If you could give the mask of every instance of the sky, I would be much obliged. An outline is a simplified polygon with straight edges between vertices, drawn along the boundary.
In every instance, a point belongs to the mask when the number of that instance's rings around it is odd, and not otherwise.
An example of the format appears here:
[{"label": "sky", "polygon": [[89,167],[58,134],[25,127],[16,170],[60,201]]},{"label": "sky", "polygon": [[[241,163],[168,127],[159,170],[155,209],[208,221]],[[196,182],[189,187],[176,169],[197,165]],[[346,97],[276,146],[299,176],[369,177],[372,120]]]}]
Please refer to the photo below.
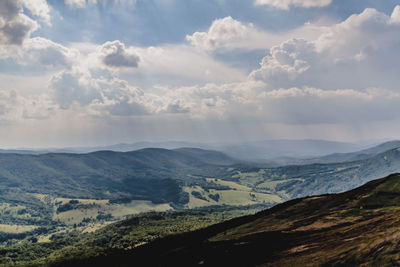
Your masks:
[{"label": "sky", "polygon": [[237,142],[276,139],[320,139],[353,142],[368,140],[400,139],[400,0],[138,0],[1,0],[0,5],[0,148],[90,146],[143,141]]}]

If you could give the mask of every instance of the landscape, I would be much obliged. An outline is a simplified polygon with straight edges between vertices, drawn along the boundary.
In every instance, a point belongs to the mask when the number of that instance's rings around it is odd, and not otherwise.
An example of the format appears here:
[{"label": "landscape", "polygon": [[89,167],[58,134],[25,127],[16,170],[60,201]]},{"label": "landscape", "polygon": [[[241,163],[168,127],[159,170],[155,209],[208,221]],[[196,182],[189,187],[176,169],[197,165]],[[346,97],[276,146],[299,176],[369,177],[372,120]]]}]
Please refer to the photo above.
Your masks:
[{"label": "landscape", "polygon": [[[382,186],[390,191],[371,192],[360,189],[339,194],[365,184],[380,177],[388,176],[400,169],[400,141],[391,141],[359,151],[310,158],[309,161],[322,163],[309,163],[303,158],[303,164],[268,167],[263,167],[261,163],[236,159],[221,152],[194,148],[182,148],[170,150],[161,148],[146,148],[129,152],[98,151],[85,154],[59,153],[31,154],[0,153],[2,205],[0,212],[1,252],[3,256],[0,263],[4,265],[86,265],[104,261],[104,257],[111,262],[121,258],[121,264],[132,261],[128,257],[148,257],[146,253],[155,254],[165,250],[158,242],[165,242],[170,250],[170,240],[180,234],[197,230],[202,232],[204,227],[218,230],[226,236],[227,247],[243,237],[231,233],[242,224],[262,221],[265,231],[277,234],[287,231],[317,230],[319,225],[327,231],[335,229],[334,225],[345,226],[351,223],[372,219],[374,213],[381,215],[396,210],[397,192],[396,185],[400,180],[396,175],[387,178],[393,186]],[[174,260],[182,257],[173,254],[150,265],[175,264]],[[220,238],[216,230],[212,230],[213,236],[192,233],[202,239],[198,244]],[[270,237],[266,234],[265,239],[275,238],[289,247],[294,241],[283,236]],[[213,252],[204,252],[211,265],[221,264]],[[275,213],[275,209],[278,214],[275,219],[264,219],[263,214]],[[370,197],[373,204],[360,204],[360,198]],[[243,236],[252,236],[254,231],[246,228]],[[196,263],[188,256],[188,262],[180,264],[189,266]],[[271,264],[295,264],[289,261],[284,263],[271,261]],[[299,265],[309,261],[306,255]],[[360,215],[360,206],[367,206],[361,212],[366,212]],[[185,241],[193,238],[183,235]],[[259,230],[261,226],[257,225],[251,227]],[[258,237],[256,244],[265,238]],[[207,246],[199,250],[209,251]],[[330,260],[334,260],[338,255],[334,254]],[[237,261],[230,257],[233,265]]]},{"label": "landscape", "polygon": [[398,71],[400,67],[400,0],[303,0],[33,0],[1,0],[0,5],[0,267],[29,266],[61,267],[92,266],[400,266],[400,96]]}]

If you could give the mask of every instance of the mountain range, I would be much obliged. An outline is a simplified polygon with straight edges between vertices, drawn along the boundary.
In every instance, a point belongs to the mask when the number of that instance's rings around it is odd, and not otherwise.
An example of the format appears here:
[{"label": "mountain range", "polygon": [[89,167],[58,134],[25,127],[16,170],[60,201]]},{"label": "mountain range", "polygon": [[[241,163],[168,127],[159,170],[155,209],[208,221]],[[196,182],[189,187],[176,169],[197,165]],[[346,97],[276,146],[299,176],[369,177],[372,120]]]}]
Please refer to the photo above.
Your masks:
[{"label": "mountain range", "polygon": [[265,140],[265,141],[221,143],[202,143],[175,141],[157,142],[149,142],[123,143],[105,146],[85,147],[72,147],[58,148],[36,149],[27,148],[25,149],[0,149],[0,153],[38,154],[51,153],[88,153],[107,150],[118,152],[126,152],[148,148],[152,148],[175,149],[184,147],[191,148],[200,148],[206,150],[215,150],[223,152],[230,156],[243,160],[260,161],[265,161],[277,158],[306,158],[320,156],[335,153],[347,153],[357,151],[369,146],[359,144],[351,143],[322,140]]},{"label": "mountain range", "polygon": [[[267,225],[282,232],[273,231],[264,237],[273,240],[282,240],[284,246],[299,244],[295,251],[303,251],[303,245],[295,242],[304,239],[293,226],[306,227],[310,220],[318,226],[326,221],[331,226],[330,216],[340,222],[342,214],[335,206],[351,213],[362,210],[357,216],[343,222],[344,227],[356,219],[364,220],[386,211],[388,207],[384,206],[375,211],[372,202],[361,202],[370,196],[388,203],[397,198],[397,192],[375,191],[374,187],[368,186],[352,191],[357,193],[336,194],[355,188],[375,179],[400,171],[400,150],[398,140],[359,151],[298,160],[298,164],[273,167],[268,163],[256,162],[235,158],[219,151],[194,148],[165,149],[159,148],[147,148],[128,152],[100,151],[88,153],[52,153],[36,154],[0,153],[0,249],[8,258],[1,262],[28,262],[58,252],[56,259],[63,259],[64,247],[78,242],[82,235],[95,245],[96,249],[88,249],[88,255],[99,255],[98,251],[109,251],[101,245],[113,235],[111,250],[105,254],[112,258],[118,254],[122,259],[133,256],[119,250],[121,246],[131,248],[151,242],[158,237],[204,227],[236,216],[274,207],[254,217],[244,217],[226,223],[232,229],[246,223],[277,210],[280,215],[267,219]],[[101,237],[97,237],[96,232],[89,237],[84,234],[112,222],[143,212],[152,211],[166,211],[144,219],[142,232],[135,230],[138,216],[105,229]],[[279,264],[291,263],[288,256],[288,262],[279,260],[277,254],[281,255],[283,247],[269,247],[259,239],[253,243],[279,252],[250,263],[255,264],[278,260]],[[216,247],[218,254],[226,242],[229,251],[235,251],[236,245],[231,239],[222,240],[220,235],[209,227],[210,233],[215,233]],[[396,176],[391,176],[384,181],[384,188],[397,188]],[[29,258],[23,252],[26,245],[37,252],[38,258]],[[194,252],[189,250],[196,244],[187,245],[179,243],[189,254],[188,259],[191,265]],[[343,195],[350,204],[357,200],[357,206],[349,206],[334,199],[344,200]],[[290,218],[291,212],[297,221],[286,224],[285,218]],[[198,262],[208,263],[212,258],[202,259],[198,258]],[[214,256],[212,248],[200,247]],[[347,259],[336,264],[348,264],[352,259]],[[286,236],[286,231],[297,231],[294,235]],[[78,248],[90,247],[81,241]],[[144,247],[142,252],[134,255],[148,255]],[[176,257],[165,256],[166,263]],[[157,245],[148,250],[157,253]],[[329,211],[327,216],[323,211],[318,205]],[[336,262],[327,261],[327,265],[335,265]],[[314,215],[322,220],[312,221]],[[320,213],[307,217],[313,211]],[[32,240],[40,240],[37,246]],[[262,229],[262,224],[253,227]],[[172,228],[164,227],[172,223]],[[292,204],[293,208],[286,210]],[[5,247],[1,248],[1,241]]]}]

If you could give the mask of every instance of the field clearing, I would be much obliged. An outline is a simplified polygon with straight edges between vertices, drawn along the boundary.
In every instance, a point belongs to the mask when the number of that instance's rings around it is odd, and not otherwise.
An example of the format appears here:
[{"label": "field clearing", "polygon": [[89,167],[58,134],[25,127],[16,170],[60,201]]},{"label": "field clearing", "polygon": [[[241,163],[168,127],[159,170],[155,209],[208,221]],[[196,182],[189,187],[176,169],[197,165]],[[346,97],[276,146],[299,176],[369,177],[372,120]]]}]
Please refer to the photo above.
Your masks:
[{"label": "field clearing", "polygon": [[104,205],[109,203],[109,200],[104,199],[100,200],[96,199],[88,199],[72,198],[74,199],[68,198],[55,198],[53,199],[57,202],[62,202],[60,203],[65,204],[72,200],[76,200],[83,204],[100,204]]},{"label": "field clearing", "polygon": [[265,203],[279,203],[283,201],[279,196],[271,194],[251,192],[246,191],[230,190],[210,190],[210,193],[214,194],[218,193],[220,197],[218,204],[235,205],[239,206],[256,204]]},{"label": "field clearing", "polygon": [[0,232],[13,233],[17,234],[31,231],[38,228],[38,226],[30,225],[14,225],[0,224]]},{"label": "field clearing", "polygon": [[256,183],[264,181],[265,179],[263,175],[265,174],[265,170],[262,169],[257,172],[245,172],[237,171],[237,174],[233,175],[232,178],[240,179],[239,180],[241,185],[243,185],[249,187],[253,187]]},{"label": "field clearing", "polygon": [[[208,206],[213,205],[235,205],[240,206],[257,204],[268,203],[274,204],[283,202],[283,199],[279,196],[274,194],[255,192],[250,191],[251,189],[247,187],[239,185],[239,184],[232,182],[231,185],[236,186],[229,190],[221,190],[211,189],[207,192],[202,188],[198,186],[188,187],[184,187],[183,190],[189,194],[189,202],[187,205],[188,208],[192,208]],[[210,198],[209,195],[218,195],[219,197],[218,202]],[[203,199],[198,198],[191,193],[195,191],[199,193]],[[207,181],[214,182],[214,178]],[[236,188],[243,188],[246,190],[239,190]],[[229,186],[225,183],[224,185]]]},{"label": "field clearing", "polygon": [[[81,199],[74,199],[85,205],[89,206],[70,210],[63,212],[58,213],[54,213],[53,218],[54,220],[58,220],[68,225],[72,225],[81,223],[85,219],[95,220],[99,214],[106,214],[111,215],[113,220],[121,219],[129,215],[140,214],[138,213],[153,211],[161,212],[173,209],[169,204],[155,204],[150,201],[139,200],[135,200],[125,204],[109,204],[109,200],[101,200],[85,199],[81,202]],[[67,203],[72,199],[68,199],[64,198],[62,203]]]},{"label": "field clearing", "polygon": [[219,179],[213,178],[206,178],[207,183],[208,182],[212,182],[223,186],[227,186],[233,189],[236,189],[242,191],[250,191],[252,190],[250,187],[242,185],[232,181],[227,181]]},{"label": "field clearing", "polygon": [[[195,187],[183,187],[182,189],[189,194],[189,203],[186,204],[187,208],[191,208],[190,209],[194,208],[207,206],[220,204],[220,203],[213,200],[208,197],[206,192],[202,188],[198,186],[193,186]],[[201,199],[197,198],[191,194],[194,190],[195,191],[199,192],[202,196],[208,200],[208,201]]]}]

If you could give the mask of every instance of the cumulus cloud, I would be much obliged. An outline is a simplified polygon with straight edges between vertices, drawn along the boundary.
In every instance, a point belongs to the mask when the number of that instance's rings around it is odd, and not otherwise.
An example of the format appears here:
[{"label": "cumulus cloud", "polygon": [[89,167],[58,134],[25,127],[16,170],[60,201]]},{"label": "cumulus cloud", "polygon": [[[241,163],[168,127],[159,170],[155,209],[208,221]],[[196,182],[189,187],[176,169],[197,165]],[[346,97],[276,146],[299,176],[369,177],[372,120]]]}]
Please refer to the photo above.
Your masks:
[{"label": "cumulus cloud", "polygon": [[272,6],[279,9],[288,10],[292,7],[300,7],[304,8],[319,7],[323,7],[327,6],[331,4],[332,0],[256,0],[254,1],[255,5],[267,5]]},{"label": "cumulus cloud", "polygon": [[[23,9],[21,1],[9,0],[0,1],[0,49],[5,50],[7,46],[14,45],[21,45],[30,35],[34,31],[38,28],[38,24],[23,13]],[[2,54],[5,52],[2,50]]]},{"label": "cumulus cloud", "polygon": [[328,28],[318,23],[306,23],[303,25],[290,31],[277,33],[268,32],[257,28],[252,23],[244,23],[234,19],[230,16],[225,18],[214,20],[208,30],[204,32],[196,32],[191,35],[186,35],[186,40],[193,46],[207,51],[240,49],[249,50],[259,50],[268,49],[271,47],[291,38],[300,37],[311,41],[316,39]]},{"label": "cumulus cloud", "polygon": [[138,64],[140,60],[138,55],[133,51],[126,49],[124,44],[117,40],[112,42],[107,42],[100,47],[98,54],[103,64],[110,67],[117,67],[115,68],[121,67],[134,68],[138,67]]},{"label": "cumulus cloud", "polygon": [[394,23],[400,23],[400,5],[397,5],[394,9],[391,15],[391,22]]},{"label": "cumulus cloud", "polygon": [[156,111],[152,105],[153,97],[147,96],[138,88],[131,86],[125,81],[111,74],[107,77],[103,76],[97,77],[92,76],[91,70],[84,71],[75,69],[73,70],[60,72],[51,79],[50,88],[52,90],[54,102],[58,104],[61,109],[68,109],[75,104],[88,108],[88,112],[93,115],[104,115],[106,114],[118,116],[147,115]]},{"label": "cumulus cloud", "polygon": [[[46,0],[5,0],[0,2],[0,58],[13,57],[23,57],[23,47],[30,47],[25,43],[38,43],[38,41],[30,38],[31,34],[39,28],[39,24],[24,13],[24,8],[28,9],[32,15],[36,16],[48,24],[50,24],[50,14],[49,16],[50,9]],[[45,40],[42,37],[41,40]]]},{"label": "cumulus cloud", "polygon": [[185,36],[189,42],[195,46],[200,47],[207,50],[213,50],[222,46],[229,46],[229,43],[236,41],[245,39],[247,37],[251,34],[256,31],[252,24],[245,25],[229,16],[222,19],[218,19],[214,21],[208,31],[209,32],[196,32],[192,35]]},{"label": "cumulus cloud", "polygon": [[24,7],[28,9],[32,14],[33,15],[38,17],[42,19],[45,23],[50,24],[50,10],[49,5],[48,5],[46,0],[21,0],[22,3]]},{"label": "cumulus cloud", "polygon": [[27,65],[43,66],[44,67],[53,70],[56,68],[69,68],[78,62],[79,56],[79,51],[75,49],[69,48],[53,42],[47,39],[39,37],[35,37],[28,40],[24,43],[23,49],[23,53],[17,59],[20,64]]},{"label": "cumulus cloud", "polygon": [[392,18],[374,9],[367,9],[360,14],[353,15],[346,20],[331,27],[315,41],[310,41],[295,39],[287,41],[270,49],[269,55],[262,59],[260,69],[253,71],[249,77],[267,82],[270,88],[284,88],[308,86],[327,89],[340,89],[344,88],[363,89],[370,87],[384,88],[393,90],[397,89],[397,75],[395,71],[399,67],[400,24],[394,23]]},{"label": "cumulus cloud", "polygon": [[24,14],[23,7],[27,8],[33,15],[43,19],[46,23],[50,24],[49,6],[45,0],[4,0],[0,2],[0,50],[0,54],[5,54],[5,50],[8,46],[13,45],[15,46],[22,45],[24,41],[28,39],[32,33],[39,27],[39,24]]}]

